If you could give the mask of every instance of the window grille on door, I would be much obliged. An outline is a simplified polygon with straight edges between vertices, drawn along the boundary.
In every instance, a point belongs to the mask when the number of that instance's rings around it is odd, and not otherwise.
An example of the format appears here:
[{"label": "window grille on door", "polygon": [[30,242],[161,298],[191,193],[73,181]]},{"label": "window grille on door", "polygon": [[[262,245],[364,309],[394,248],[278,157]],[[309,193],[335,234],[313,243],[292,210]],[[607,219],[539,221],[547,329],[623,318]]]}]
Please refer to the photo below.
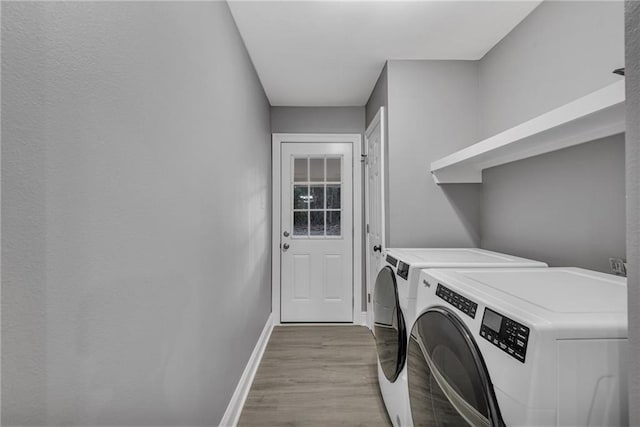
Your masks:
[{"label": "window grille on door", "polygon": [[341,238],[342,199],[342,157],[328,156],[307,156],[301,157],[293,156],[292,202],[292,220],[293,238]]}]

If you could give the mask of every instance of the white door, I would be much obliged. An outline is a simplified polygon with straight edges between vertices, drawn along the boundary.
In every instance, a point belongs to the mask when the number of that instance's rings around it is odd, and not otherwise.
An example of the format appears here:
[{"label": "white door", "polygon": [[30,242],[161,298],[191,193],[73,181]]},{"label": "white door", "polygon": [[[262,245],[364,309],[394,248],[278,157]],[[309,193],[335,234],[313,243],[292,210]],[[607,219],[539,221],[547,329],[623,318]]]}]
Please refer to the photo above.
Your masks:
[{"label": "white door", "polygon": [[281,322],[353,322],[353,184],[352,143],[282,143],[281,157]]},{"label": "white door", "polygon": [[365,274],[367,286],[367,324],[371,329],[373,322],[372,291],[382,261],[382,253],[385,243],[384,184],[384,107],[381,107],[365,132],[366,167],[365,176],[365,202],[366,240],[366,270]]}]

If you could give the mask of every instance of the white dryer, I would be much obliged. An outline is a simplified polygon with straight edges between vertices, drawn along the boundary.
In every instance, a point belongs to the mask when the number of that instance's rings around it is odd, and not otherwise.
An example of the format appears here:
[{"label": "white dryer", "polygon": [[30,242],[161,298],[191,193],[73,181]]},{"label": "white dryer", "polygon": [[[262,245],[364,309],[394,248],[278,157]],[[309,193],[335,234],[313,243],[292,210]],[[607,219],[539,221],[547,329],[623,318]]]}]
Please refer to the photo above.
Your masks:
[{"label": "white dryer", "polygon": [[385,261],[378,274],[374,288],[373,303],[374,317],[374,330],[378,355],[378,380],[387,411],[394,426],[403,426],[407,424],[405,419],[408,405],[406,366],[407,341],[409,333],[407,329],[414,320],[416,295],[420,270],[424,268],[451,268],[472,267],[476,268],[507,267],[520,267],[524,268],[547,267],[545,263],[475,248],[407,248],[405,249],[386,249],[385,254]]},{"label": "white dryer", "polygon": [[625,374],[627,333],[627,279],[577,268],[549,268],[545,269],[504,269],[422,270],[419,280],[417,317],[411,329],[408,353],[408,391],[410,404],[407,416],[409,423],[418,426],[458,425],[491,426],[618,426],[628,424]]}]

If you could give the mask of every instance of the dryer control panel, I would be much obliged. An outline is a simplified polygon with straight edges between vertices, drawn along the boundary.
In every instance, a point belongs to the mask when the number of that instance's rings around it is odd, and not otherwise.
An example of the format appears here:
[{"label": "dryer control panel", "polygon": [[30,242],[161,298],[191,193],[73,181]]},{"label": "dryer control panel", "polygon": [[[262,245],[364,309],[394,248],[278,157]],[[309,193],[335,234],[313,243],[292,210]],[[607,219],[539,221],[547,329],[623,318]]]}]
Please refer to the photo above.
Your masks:
[{"label": "dryer control panel", "polygon": [[529,328],[486,307],[485,310],[480,330],[480,335],[488,341],[508,354],[523,363],[525,362],[527,348],[530,329]]},{"label": "dryer control panel", "polygon": [[387,255],[386,258],[386,262],[394,267],[398,266],[397,265],[397,259],[389,255]]},{"label": "dryer control panel", "polygon": [[477,308],[477,304],[469,299],[446,287],[439,283],[436,290],[436,295],[455,307],[470,317],[475,318]]}]

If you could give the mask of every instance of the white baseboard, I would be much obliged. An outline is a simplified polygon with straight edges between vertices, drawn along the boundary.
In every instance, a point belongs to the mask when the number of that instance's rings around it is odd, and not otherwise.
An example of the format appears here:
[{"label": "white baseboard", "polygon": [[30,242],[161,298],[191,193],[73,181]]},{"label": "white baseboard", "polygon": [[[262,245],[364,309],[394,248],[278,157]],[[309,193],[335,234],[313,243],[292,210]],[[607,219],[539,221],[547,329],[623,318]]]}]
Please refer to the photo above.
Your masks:
[{"label": "white baseboard", "polygon": [[353,323],[355,324],[364,326],[368,326],[367,323],[367,312],[365,311],[361,311],[363,312],[358,313],[358,319]]},{"label": "white baseboard", "polygon": [[262,358],[274,326],[273,317],[271,313],[268,318],[241,377],[224,414],[220,422],[219,426],[224,427],[232,427],[237,425],[244,405],[259,365]]}]

